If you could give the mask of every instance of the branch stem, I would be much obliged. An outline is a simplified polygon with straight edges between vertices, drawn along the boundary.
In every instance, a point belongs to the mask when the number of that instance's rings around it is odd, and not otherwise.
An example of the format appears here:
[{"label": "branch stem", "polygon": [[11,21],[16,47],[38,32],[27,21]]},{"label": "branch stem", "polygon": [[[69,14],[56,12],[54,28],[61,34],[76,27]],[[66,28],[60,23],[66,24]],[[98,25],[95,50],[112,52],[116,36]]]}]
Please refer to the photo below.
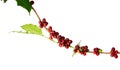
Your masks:
[{"label": "branch stem", "polygon": [[[45,35],[41,35],[45,38],[48,39],[53,42],[56,43],[58,43],[56,41],[52,40],[51,40],[47,37]],[[110,52],[101,52],[101,54],[110,54]],[[88,51],[90,52],[86,52],[89,53],[95,53],[92,51]],[[75,47],[71,46],[69,47],[73,49]],[[118,53],[119,55],[120,53],[120,52]]]},{"label": "branch stem", "polygon": [[41,21],[40,17],[34,8],[33,6],[32,8],[37,17],[39,21]]}]

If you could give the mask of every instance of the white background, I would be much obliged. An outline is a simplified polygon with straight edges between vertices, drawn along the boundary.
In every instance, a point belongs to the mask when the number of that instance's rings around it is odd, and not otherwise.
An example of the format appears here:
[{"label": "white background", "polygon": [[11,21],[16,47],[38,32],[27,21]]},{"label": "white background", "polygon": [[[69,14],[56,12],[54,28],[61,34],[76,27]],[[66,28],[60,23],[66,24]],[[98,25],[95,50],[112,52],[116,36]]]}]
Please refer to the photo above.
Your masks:
[{"label": "white background", "polygon": [[[36,35],[21,34],[15,33],[11,33],[11,31],[16,30],[21,30],[20,26],[27,23],[32,23],[38,25],[38,20],[33,11],[31,11],[31,16],[29,16],[28,12],[24,9],[20,7],[16,6],[16,2],[14,0],[10,0],[5,4],[4,5],[1,1],[0,4],[0,70],[61,70],[66,69],[64,70],[72,69],[70,70],[90,69],[94,70],[99,69],[103,69],[101,70],[108,69],[120,69],[119,64],[120,66],[120,58],[116,59],[110,57],[110,55],[106,55],[102,54],[98,57],[92,54],[87,54],[87,56],[83,56],[78,54],[73,57],[72,56],[72,49],[58,48],[60,47],[56,44],[40,36]],[[81,45],[88,45],[91,51],[94,47],[98,47],[103,49],[103,51],[110,51],[111,47],[116,47],[116,49],[120,50],[120,34],[119,32],[120,28],[119,22],[120,24],[120,1],[118,0],[35,0],[34,8],[35,6],[35,8],[38,12],[41,18],[45,17],[54,30],[58,31],[60,34],[73,40],[73,44],[71,45],[75,45],[81,40],[82,40]]]}]

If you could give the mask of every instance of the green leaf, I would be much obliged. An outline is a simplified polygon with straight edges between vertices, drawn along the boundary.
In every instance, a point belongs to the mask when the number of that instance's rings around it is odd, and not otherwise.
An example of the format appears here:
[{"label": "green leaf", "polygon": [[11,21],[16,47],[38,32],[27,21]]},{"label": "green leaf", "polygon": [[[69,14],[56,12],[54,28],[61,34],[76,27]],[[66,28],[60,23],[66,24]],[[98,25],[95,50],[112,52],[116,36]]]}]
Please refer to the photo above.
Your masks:
[{"label": "green leaf", "polygon": [[30,4],[29,0],[16,0],[18,6],[20,6],[26,9],[29,13],[29,15],[32,8],[32,6]]},{"label": "green leaf", "polygon": [[26,24],[20,27],[26,31],[26,33],[33,34],[42,35],[42,32],[40,28],[35,25],[31,24]]},{"label": "green leaf", "polygon": [[6,0],[0,0],[3,1],[5,3],[8,1]]}]

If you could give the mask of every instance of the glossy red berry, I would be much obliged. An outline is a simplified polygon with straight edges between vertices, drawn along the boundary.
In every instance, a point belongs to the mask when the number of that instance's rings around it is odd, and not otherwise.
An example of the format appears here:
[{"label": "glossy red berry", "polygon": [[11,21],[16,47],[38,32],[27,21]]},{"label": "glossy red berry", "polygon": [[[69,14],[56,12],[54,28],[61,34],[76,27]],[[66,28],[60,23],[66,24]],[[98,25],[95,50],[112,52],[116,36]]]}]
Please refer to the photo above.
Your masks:
[{"label": "glossy red berry", "polygon": [[42,22],[44,27],[45,27],[49,24],[48,23],[44,17],[42,20]]},{"label": "glossy red berry", "polygon": [[43,24],[42,21],[39,21],[39,27],[42,28],[43,28]]},{"label": "glossy red berry", "polygon": [[52,26],[49,26],[47,29],[49,33],[52,32]]},{"label": "glossy red berry", "polygon": [[48,22],[46,22],[42,24],[44,25],[42,26],[46,27],[48,24]]},{"label": "glossy red berry", "polygon": [[69,39],[69,43],[72,43],[74,41],[70,40]]},{"label": "glossy red berry", "polygon": [[47,22],[45,18],[43,18],[42,21],[43,23]]},{"label": "glossy red berry", "polygon": [[76,45],[73,51],[75,53],[77,53],[79,50],[80,46],[78,45]]},{"label": "glossy red berry", "polygon": [[119,55],[114,55],[114,59],[115,57],[117,60],[118,56]]},{"label": "glossy red berry", "polygon": [[75,49],[79,50],[80,46],[78,44],[77,46],[76,44]]},{"label": "glossy red berry", "polygon": [[79,50],[75,49],[73,51],[74,53],[78,53],[76,52]]}]

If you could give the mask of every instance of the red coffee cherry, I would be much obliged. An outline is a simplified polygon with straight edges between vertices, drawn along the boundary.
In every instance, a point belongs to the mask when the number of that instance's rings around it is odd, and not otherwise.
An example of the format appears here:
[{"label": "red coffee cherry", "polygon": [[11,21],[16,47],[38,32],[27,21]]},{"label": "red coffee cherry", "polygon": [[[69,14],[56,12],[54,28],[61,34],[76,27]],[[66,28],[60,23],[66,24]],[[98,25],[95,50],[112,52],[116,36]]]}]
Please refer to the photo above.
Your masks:
[{"label": "red coffee cherry", "polygon": [[43,24],[42,21],[37,22],[39,23],[39,27],[42,28],[43,28]]},{"label": "red coffee cherry", "polygon": [[76,45],[73,51],[75,53],[77,53],[79,50],[80,46],[78,45]]},{"label": "red coffee cherry", "polygon": [[47,30],[49,33],[52,32],[52,26],[49,26],[47,29]]},{"label": "red coffee cherry", "polygon": [[45,27],[49,24],[48,23],[44,17],[42,20],[42,22],[44,27]]}]

